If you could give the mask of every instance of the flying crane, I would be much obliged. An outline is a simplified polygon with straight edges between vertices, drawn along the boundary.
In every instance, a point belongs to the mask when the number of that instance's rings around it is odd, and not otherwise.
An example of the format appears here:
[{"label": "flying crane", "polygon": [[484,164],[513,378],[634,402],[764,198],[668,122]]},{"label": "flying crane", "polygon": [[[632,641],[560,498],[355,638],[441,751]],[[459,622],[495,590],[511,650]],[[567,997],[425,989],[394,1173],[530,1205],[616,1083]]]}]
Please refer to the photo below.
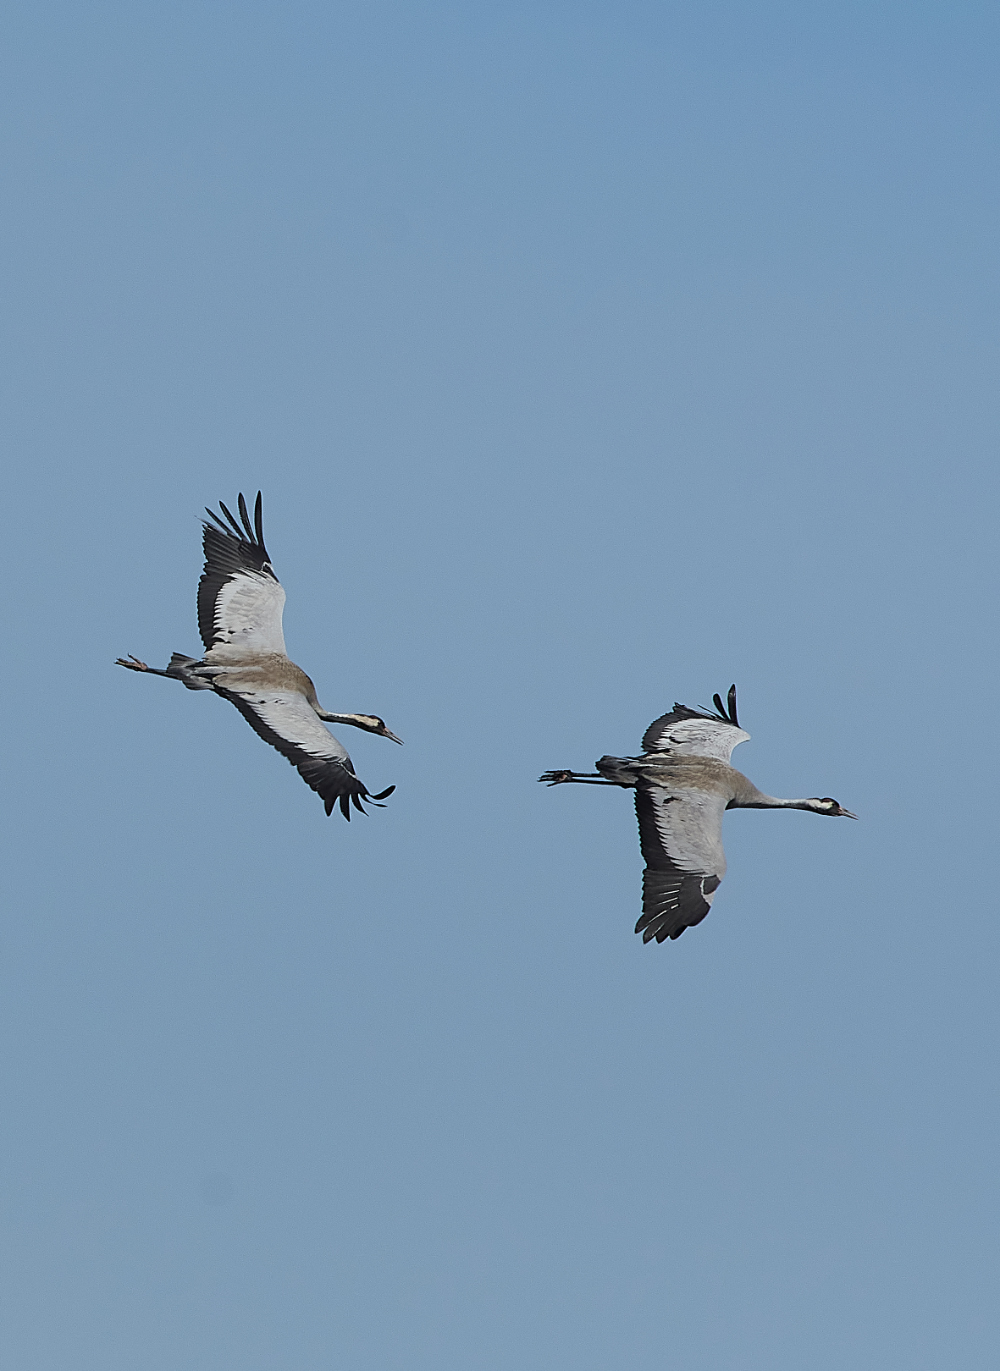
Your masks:
[{"label": "flying crane", "polygon": [[735,685],[731,686],[725,706],[717,693],[713,698],[715,712],[692,709],[678,703],[648,727],[642,739],[642,756],[625,758],[605,756],[596,761],[596,773],[577,773],[567,770],[545,772],[538,780],[551,786],[571,782],[634,788],[641,849],[646,865],[643,877],[643,912],[635,927],[645,943],[676,938],[705,918],[727,868],[721,833],[723,812],[735,808],[773,808],[798,809],[830,816],[857,817],[832,798],[781,799],[766,795],[729,764],[733,749],[751,736],[738,726]]},{"label": "flying crane", "polygon": [[347,820],[351,819],[351,805],[364,814],[363,800],[376,803],[391,795],[394,785],[373,796],[356,775],[349,754],[323,723],[347,724],[401,743],[377,715],[329,712],[320,707],[312,680],[286,656],[281,617],[286,597],[271,565],[262,534],[262,499],[258,491],[252,526],[242,492],[238,498],[239,524],[222,501],[219,506],[226,522],[209,509],[203,532],[205,563],[197,594],[198,623],[205,650],[200,660],[174,652],[166,669],[153,668],[131,655],[115,663],[131,670],[177,679],[190,690],[212,690],[235,706],[258,735],[284,755],[323,802],[328,816],[336,803]]}]

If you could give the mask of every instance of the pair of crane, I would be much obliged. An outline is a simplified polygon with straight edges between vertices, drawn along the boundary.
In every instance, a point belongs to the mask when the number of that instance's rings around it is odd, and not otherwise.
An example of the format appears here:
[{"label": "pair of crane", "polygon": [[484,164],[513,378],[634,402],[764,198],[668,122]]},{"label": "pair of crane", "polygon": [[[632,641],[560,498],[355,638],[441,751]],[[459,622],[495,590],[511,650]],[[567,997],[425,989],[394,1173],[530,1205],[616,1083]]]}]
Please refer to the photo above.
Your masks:
[{"label": "pair of crane", "polygon": [[[206,651],[200,659],[174,653],[165,669],[154,668],[133,656],[116,660],[125,669],[177,679],[190,690],[211,690],[232,703],[260,736],[285,756],[323,801],[328,816],[337,804],[347,820],[367,802],[379,806],[395,789],[394,785],[372,795],[357,776],[347,750],[324,724],[345,724],[401,743],[378,715],[327,712],[320,706],[312,680],[287,657],[281,624],[285,593],[275,574],[263,539],[261,495],[258,491],[252,524],[243,494],[238,497],[239,522],[221,501],[221,516],[208,509],[203,531],[205,563],[197,594],[199,631]],[[856,817],[831,798],[782,799],[766,795],[730,765],[732,750],[750,737],[738,724],[735,686],[731,687],[725,704],[716,693],[713,713],[677,704],[645,730],[641,757],[601,757],[593,774],[551,770],[538,779],[551,786],[567,783],[615,786],[634,790],[643,860],[643,912],[634,929],[647,942],[675,939],[706,916],[726,870],[721,834],[723,812],[732,808],[793,808],[830,816]]]}]

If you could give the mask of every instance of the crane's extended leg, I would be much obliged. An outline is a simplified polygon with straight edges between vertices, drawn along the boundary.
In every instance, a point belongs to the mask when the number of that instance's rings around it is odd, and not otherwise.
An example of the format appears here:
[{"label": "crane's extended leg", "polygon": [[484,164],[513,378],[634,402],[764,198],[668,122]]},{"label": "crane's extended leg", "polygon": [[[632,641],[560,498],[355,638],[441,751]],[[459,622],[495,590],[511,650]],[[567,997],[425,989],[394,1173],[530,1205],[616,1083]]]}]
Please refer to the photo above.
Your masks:
[{"label": "crane's extended leg", "polygon": [[168,670],[153,668],[136,658],[130,653],[128,659],[116,658],[116,664],[131,670],[164,676],[169,676],[172,674]]},{"label": "crane's extended leg", "polygon": [[182,654],[173,653],[167,669],[152,668],[130,654],[128,659],[116,658],[116,664],[135,671],[158,675],[178,680],[190,690],[210,690],[214,688],[211,680],[205,680],[190,669],[199,665],[198,659],[188,657]]},{"label": "crane's extended leg", "polygon": [[598,773],[575,773],[569,770],[548,771],[538,778],[540,782],[553,786],[558,784],[570,782],[600,785],[618,785],[619,783],[602,778]]}]

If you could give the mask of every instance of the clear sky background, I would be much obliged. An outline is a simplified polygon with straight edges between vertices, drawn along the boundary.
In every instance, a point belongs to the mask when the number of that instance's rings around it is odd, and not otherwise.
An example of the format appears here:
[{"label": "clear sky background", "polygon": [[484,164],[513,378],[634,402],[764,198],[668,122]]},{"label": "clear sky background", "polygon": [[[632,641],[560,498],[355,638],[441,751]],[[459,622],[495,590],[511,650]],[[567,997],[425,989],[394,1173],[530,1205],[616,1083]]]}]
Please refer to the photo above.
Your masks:
[{"label": "clear sky background", "polygon": [[[993,3],[842,3],[46,3],[8,5],[2,24],[3,290],[5,897],[0,954],[0,1359],[14,1371],[617,1371],[984,1371],[1000,1365],[996,895],[997,67],[1000,12]],[[201,507],[261,488],[268,548],[288,593],[285,638],[328,708],[379,712],[407,745],[342,731],[370,789],[398,785],[386,809],[344,825],[224,702],[114,668],[115,656],[195,652]],[[730,872],[702,926],[662,948],[636,939],[641,863],[629,794],[536,785],[540,771],[636,751],[645,725],[675,700],[703,704],[734,680],[750,742],[733,759],[772,794],[836,796],[861,822],[749,811],[726,816]]]}]

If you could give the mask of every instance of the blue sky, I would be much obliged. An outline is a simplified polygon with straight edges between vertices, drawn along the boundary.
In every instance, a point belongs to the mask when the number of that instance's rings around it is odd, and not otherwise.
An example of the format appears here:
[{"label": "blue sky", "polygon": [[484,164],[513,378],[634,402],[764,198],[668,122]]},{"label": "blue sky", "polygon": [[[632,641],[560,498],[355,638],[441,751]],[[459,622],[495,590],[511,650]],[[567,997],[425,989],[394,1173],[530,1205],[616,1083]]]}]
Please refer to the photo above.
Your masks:
[{"label": "blue sky", "polygon": [[[985,1369],[998,1364],[997,933],[995,910],[997,371],[997,9],[980,4],[96,4],[13,4],[3,17],[2,426],[6,473],[4,909],[0,938],[0,1352],[19,1371],[348,1367],[353,1371]],[[364,781],[398,787],[387,808],[346,827],[223,702],[114,669],[115,656],[195,652],[200,509],[262,488],[269,551],[288,593],[286,640],[330,709],[379,712],[407,744],[344,735]],[[703,926],[662,948],[635,939],[642,865],[628,795],[536,786],[540,771],[635,751],[646,724],[675,700],[703,703],[735,679],[749,742],[733,759],[770,793],[834,795],[863,821],[835,825],[800,813],[728,815],[729,873]]]}]

